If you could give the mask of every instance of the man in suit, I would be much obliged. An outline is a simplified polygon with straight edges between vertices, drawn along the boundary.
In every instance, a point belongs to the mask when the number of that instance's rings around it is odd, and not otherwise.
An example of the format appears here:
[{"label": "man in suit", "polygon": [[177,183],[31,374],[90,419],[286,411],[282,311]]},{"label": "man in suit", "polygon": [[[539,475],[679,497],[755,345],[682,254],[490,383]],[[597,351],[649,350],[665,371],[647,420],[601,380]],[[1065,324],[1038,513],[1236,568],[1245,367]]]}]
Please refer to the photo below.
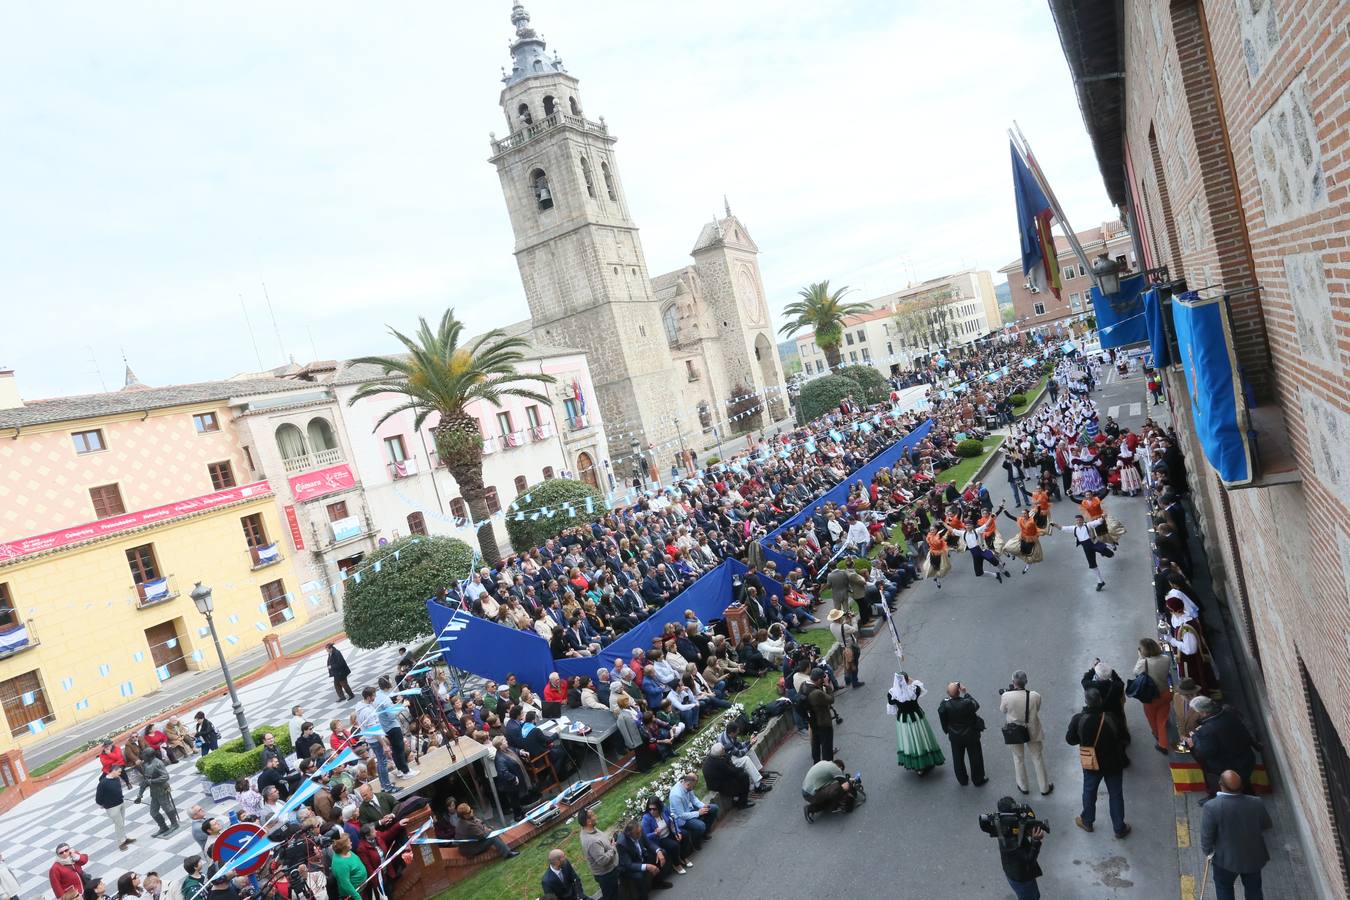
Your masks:
[{"label": "man in suit", "polygon": [[831,599],[835,609],[846,609],[849,598],[861,600],[866,596],[866,580],[851,567],[852,559],[842,559],[837,561],[834,568],[827,576],[827,584],[831,592]]},{"label": "man in suit", "polygon": [[545,896],[551,895],[559,900],[586,900],[583,883],[568,860],[564,851],[554,848],[548,855],[549,865],[542,878],[542,891]]},{"label": "man in suit", "polygon": [[1049,795],[1055,786],[1047,777],[1043,754],[1044,733],[1039,714],[1042,701],[1040,693],[1028,690],[1028,674],[1020,670],[1013,673],[1010,686],[1001,696],[999,707],[1005,718],[1005,723],[1024,723],[1030,736],[1029,742],[1008,745],[1013,755],[1016,785],[1022,794],[1029,794],[1026,764],[1029,756],[1035,771],[1042,795]]},{"label": "man in suit", "polygon": [[652,887],[667,889],[674,887],[667,877],[673,867],[659,847],[643,833],[639,822],[633,818],[625,822],[621,833],[615,838],[615,846],[618,851],[621,879],[630,886],[631,895],[641,900],[648,898]]},{"label": "man in suit", "polygon": [[1220,774],[1227,770],[1234,770],[1243,784],[1249,784],[1256,762],[1254,751],[1258,745],[1236,710],[1200,695],[1190,702],[1191,709],[1202,717],[1200,723],[1185,741],[1203,770],[1208,797],[1200,801],[1203,806],[1215,797],[1219,788]]},{"label": "man in suit", "polygon": [[[947,697],[938,705],[938,716],[943,732],[949,737],[956,779],[963,786],[971,779],[977,787],[987,782],[982,754],[981,733],[984,728],[984,722],[978,714],[979,704],[968,692],[960,682],[952,682],[947,687]],[[968,755],[970,770],[968,777],[966,761]]]},{"label": "man in suit", "polygon": [[1212,858],[1217,900],[1235,900],[1235,881],[1241,877],[1246,900],[1262,900],[1261,870],[1270,858],[1262,833],[1273,826],[1271,816],[1260,799],[1243,794],[1244,781],[1236,771],[1228,770],[1222,773],[1219,780],[1219,794],[1202,811],[1201,845],[1204,853]]}]

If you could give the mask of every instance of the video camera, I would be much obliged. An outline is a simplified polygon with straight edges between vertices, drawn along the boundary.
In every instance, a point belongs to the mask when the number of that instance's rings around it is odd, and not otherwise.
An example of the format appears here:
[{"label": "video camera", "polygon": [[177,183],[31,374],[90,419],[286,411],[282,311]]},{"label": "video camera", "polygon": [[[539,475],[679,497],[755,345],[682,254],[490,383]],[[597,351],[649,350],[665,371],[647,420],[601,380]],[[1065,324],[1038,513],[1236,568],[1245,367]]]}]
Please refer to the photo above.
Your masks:
[{"label": "video camera", "polygon": [[1029,839],[1032,831],[1038,827],[1047,834],[1051,831],[1048,821],[1037,818],[1034,810],[1026,804],[1000,801],[999,808],[996,812],[978,816],[978,823],[981,831],[999,840],[1001,845],[1010,847],[1019,845]]}]

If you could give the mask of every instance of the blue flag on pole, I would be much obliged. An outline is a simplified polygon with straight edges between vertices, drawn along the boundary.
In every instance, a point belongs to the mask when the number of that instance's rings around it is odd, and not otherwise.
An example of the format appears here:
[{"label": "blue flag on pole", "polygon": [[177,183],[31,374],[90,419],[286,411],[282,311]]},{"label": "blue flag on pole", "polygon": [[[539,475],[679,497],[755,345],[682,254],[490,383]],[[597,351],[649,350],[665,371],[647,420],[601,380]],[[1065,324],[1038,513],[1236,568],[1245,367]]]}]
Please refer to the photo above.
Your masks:
[{"label": "blue flag on pole", "polygon": [[1089,289],[1100,337],[1100,346],[1105,349],[1148,341],[1148,330],[1145,322],[1143,292],[1147,284],[1145,275],[1141,274],[1121,279],[1119,291],[1107,297],[1096,285]]},{"label": "blue flag on pole", "polygon": [[1233,346],[1225,298],[1202,299],[1193,291],[1173,297],[1172,310],[1179,353],[1189,391],[1194,429],[1207,459],[1227,487],[1249,484],[1254,478],[1251,449],[1247,432],[1242,425],[1245,404]]},{"label": "blue flag on pole", "polygon": [[1163,367],[1171,365],[1170,350],[1165,333],[1163,303],[1158,291],[1155,287],[1144,293],[1143,298],[1145,314],[1145,320],[1154,366]]}]

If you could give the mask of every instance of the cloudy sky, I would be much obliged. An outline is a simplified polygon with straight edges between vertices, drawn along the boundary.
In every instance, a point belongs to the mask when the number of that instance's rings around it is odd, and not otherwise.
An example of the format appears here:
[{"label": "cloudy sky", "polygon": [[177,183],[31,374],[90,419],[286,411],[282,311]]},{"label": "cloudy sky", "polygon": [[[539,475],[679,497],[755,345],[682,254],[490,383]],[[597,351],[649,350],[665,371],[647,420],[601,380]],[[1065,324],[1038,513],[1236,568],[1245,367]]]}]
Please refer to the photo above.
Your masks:
[{"label": "cloudy sky", "polygon": [[[408,327],[453,305],[474,331],[527,316],[511,248],[513,239],[488,151],[488,132],[507,132],[497,101],[510,36],[509,0],[380,5],[353,2],[192,4],[124,2],[11,5],[0,33],[0,196],[0,365],[14,367],[25,398],[96,391],[121,384],[123,352],[146,384],[207,380],[278,363],[393,350],[384,326]],[[618,161],[652,274],[683,266],[698,231],[727,198],[758,241],[766,289],[775,312],[809,280],[853,285],[863,299],[964,266],[996,269],[1017,255],[1006,127],[1018,119],[1077,229],[1111,216],[1044,0],[941,3],[683,0],[679,3],[529,0],[533,23],[579,79],[588,116],[604,115],[618,139]],[[264,281],[275,312],[276,328],[262,296]]]}]

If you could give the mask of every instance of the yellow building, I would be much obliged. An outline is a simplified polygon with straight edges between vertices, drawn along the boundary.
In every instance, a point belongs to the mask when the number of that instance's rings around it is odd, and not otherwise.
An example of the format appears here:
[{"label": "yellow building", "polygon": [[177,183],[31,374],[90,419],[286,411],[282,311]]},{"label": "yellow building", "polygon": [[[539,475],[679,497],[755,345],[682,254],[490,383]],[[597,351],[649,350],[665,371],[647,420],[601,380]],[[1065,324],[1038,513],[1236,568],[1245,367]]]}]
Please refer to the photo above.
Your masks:
[{"label": "yellow building", "polygon": [[0,372],[0,704],[3,708],[0,749],[76,724],[159,688],[160,683],[189,670],[216,667],[217,660],[208,629],[188,595],[197,580],[214,589],[216,626],[227,658],[259,645],[265,632],[285,633],[308,619],[316,607],[299,596],[301,579],[270,484],[254,476],[254,466],[235,434],[229,400],[277,390],[276,382],[265,380],[143,388],[130,377],[128,390],[23,404],[13,386],[12,373]]}]

